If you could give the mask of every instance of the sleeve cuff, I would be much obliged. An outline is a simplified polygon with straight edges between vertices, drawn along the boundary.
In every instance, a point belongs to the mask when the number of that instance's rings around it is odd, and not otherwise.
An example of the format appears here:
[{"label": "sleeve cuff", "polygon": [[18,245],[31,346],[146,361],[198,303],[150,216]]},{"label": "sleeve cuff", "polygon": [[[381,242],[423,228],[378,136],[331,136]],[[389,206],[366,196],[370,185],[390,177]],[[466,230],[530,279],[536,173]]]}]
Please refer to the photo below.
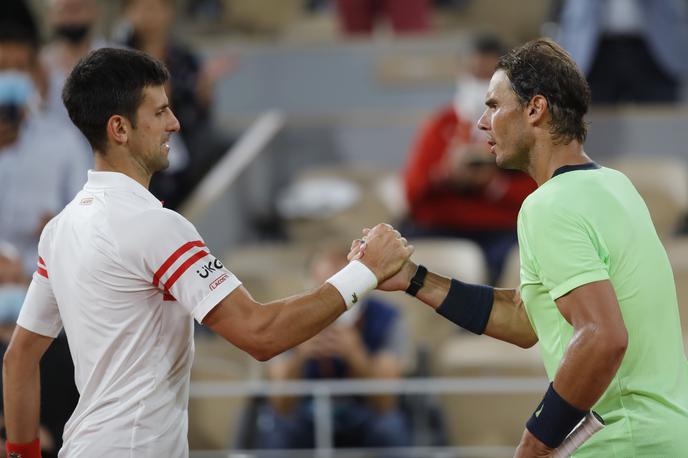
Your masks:
[{"label": "sleeve cuff", "polygon": [[561,283],[550,290],[550,297],[555,301],[569,292],[578,287],[586,284],[598,281],[607,280],[610,278],[608,272],[605,270],[600,269],[595,271],[582,273],[571,278]]},{"label": "sleeve cuff", "polygon": [[242,284],[240,280],[232,274],[222,285],[211,292],[194,308],[193,313],[194,318],[201,324],[207,314],[225,297]]},{"label": "sleeve cuff", "polygon": [[48,323],[41,320],[31,318],[21,314],[17,321],[18,325],[27,330],[40,335],[52,338],[56,338],[60,333],[63,325],[59,324]]}]

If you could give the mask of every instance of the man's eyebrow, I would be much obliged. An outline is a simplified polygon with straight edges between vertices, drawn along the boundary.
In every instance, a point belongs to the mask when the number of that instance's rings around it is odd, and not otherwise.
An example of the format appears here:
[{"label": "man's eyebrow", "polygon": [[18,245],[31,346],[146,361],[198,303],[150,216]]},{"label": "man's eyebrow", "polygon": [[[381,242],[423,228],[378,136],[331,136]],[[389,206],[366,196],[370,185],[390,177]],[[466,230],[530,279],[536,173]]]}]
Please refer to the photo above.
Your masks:
[{"label": "man's eyebrow", "polygon": [[157,108],[157,111],[160,111],[166,109],[170,107],[169,103],[166,103],[162,105]]}]

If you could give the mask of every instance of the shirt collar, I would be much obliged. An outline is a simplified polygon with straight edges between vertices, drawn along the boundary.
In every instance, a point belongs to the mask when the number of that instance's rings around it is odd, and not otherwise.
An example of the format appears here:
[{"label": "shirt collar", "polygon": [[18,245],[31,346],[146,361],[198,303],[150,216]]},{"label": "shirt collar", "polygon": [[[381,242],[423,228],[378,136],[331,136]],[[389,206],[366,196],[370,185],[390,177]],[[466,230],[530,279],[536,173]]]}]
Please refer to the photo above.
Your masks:
[{"label": "shirt collar", "polygon": [[594,162],[587,163],[575,165],[566,165],[559,168],[554,171],[552,178],[558,175],[569,172],[573,171],[582,170],[589,170],[600,169],[601,167],[600,165]]},{"label": "shirt collar", "polygon": [[91,190],[118,189],[132,192],[148,201],[152,204],[161,207],[162,203],[146,188],[134,179],[124,174],[119,172],[102,171],[88,170],[88,180],[84,189]]}]

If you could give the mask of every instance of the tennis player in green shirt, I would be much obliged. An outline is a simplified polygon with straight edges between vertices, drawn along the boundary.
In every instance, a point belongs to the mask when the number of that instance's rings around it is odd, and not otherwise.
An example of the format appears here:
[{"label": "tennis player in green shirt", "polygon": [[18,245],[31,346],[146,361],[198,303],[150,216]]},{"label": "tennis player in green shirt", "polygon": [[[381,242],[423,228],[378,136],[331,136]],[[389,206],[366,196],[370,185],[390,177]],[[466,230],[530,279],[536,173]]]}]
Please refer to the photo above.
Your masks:
[{"label": "tennis player in green shirt", "polygon": [[[608,425],[579,448],[575,457],[688,457],[688,363],[685,358],[672,270],[642,198],[623,173],[597,165],[582,150],[587,131],[584,119],[591,96],[586,80],[568,54],[551,40],[538,39],[514,49],[502,57],[488,87],[485,111],[477,126],[486,133],[498,166],[527,172],[539,186],[523,203],[518,220],[521,272],[520,290],[468,284],[432,273],[410,262],[399,273],[378,287],[385,290],[405,290],[464,328],[527,348],[538,342],[551,385],[528,421],[516,453],[516,457],[548,457],[590,409],[600,414]],[[365,255],[364,241],[355,241],[350,257]]]}]

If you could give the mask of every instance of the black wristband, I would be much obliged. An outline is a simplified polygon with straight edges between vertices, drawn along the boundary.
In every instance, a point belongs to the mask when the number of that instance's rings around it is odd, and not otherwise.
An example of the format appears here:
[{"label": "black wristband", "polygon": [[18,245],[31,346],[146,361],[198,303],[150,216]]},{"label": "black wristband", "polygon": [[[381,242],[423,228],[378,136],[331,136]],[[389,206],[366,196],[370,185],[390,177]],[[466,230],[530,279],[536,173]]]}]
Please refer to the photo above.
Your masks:
[{"label": "black wristband", "polygon": [[558,447],[573,429],[585,416],[587,412],[579,409],[571,405],[556,392],[551,382],[549,388],[540,404],[526,424],[526,428],[539,440],[549,447],[554,448]]},{"label": "black wristband", "polygon": [[452,279],[449,291],[445,299],[436,310],[436,312],[458,325],[476,334],[482,334],[485,329],[492,309],[494,297],[494,288],[484,285],[468,284]]},{"label": "black wristband", "polygon": [[408,294],[415,297],[420,289],[424,284],[425,278],[427,274],[427,268],[419,264],[415,273],[413,277],[410,281],[408,288],[404,291]]}]

